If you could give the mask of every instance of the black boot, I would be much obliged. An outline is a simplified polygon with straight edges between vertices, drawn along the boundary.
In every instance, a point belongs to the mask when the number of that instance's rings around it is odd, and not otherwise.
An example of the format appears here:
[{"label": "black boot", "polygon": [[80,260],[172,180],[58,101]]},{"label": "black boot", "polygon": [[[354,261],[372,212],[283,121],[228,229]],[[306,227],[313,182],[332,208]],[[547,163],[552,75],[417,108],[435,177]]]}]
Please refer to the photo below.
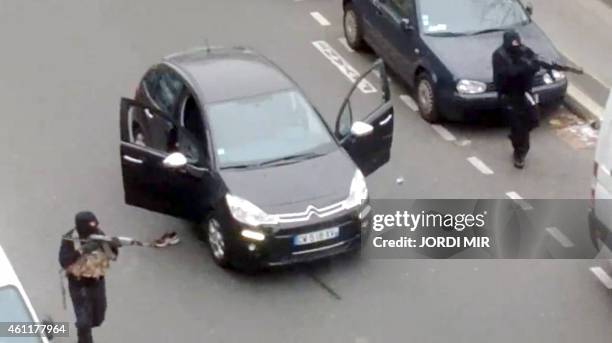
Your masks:
[{"label": "black boot", "polygon": [[514,153],[513,158],[513,160],[515,168],[519,169],[523,169],[525,165],[525,158],[524,156],[520,154]]},{"label": "black boot", "polygon": [[91,328],[77,328],[78,339],[78,343],[93,343],[92,331]]}]

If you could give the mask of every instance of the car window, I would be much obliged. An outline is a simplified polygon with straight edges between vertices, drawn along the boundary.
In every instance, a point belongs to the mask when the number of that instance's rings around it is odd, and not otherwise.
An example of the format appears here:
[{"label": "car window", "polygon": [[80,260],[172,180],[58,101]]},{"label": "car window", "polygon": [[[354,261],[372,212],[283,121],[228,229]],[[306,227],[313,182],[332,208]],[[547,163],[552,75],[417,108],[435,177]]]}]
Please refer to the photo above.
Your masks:
[{"label": "car window", "polygon": [[353,122],[351,103],[349,100],[344,107],[343,107],[339,117],[337,131],[339,135],[339,139],[347,136],[350,134],[351,126]]},{"label": "car window", "polygon": [[[336,123],[335,130],[336,138],[342,141],[350,135],[352,126],[357,121],[367,122],[370,115],[378,110],[382,106],[389,101],[390,97],[387,74],[381,59],[374,65],[357,80],[344,102],[340,110]],[[364,93],[358,85],[365,83],[369,85],[367,88],[373,91]]]},{"label": "car window", "polygon": [[196,144],[200,144],[201,146],[205,146],[206,140],[202,114],[197,103],[192,95],[190,94],[184,97],[181,108],[180,121],[180,125],[195,138],[195,141],[190,139],[186,139],[186,137],[179,137],[178,149],[182,152],[189,158],[190,158],[199,162],[200,158]]},{"label": "car window", "polygon": [[449,6],[448,0],[420,0],[418,9],[421,28],[425,34],[432,35],[451,32],[451,33],[468,34],[486,30],[511,28],[528,22],[529,18],[521,5],[515,0],[454,0],[452,6]]},{"label": "car window", "polygon": [[208,105],[206,109],[215,149],[215,153],[221,168],[238,165],[252,165],[271,160],[308,153],[326,153],[337,147],[336,143],[322,120],[305,98],[298,91],[291,90],[269,94],[259,95],[251,97]]},{"label": "car window", "polygon": [[[125,140],[130,143],[151,149],[159,152],[166,153],[180,152],[186,155],[190,163],[198,164],[201,160],[200,151],[197,145],[198,138],[190,132],[191,135],[186,134],[186,130],[178,127],[179,123],[171,119],[168,114],[160,115],[160,113],[150,109],[146,106],[135,103],[131,103],[127,109],[127,136]],[[142,123],[155,121],[155,126],[151,127],[147,130]]]},{"label": "car window", "polygon": [[[17,288],[9,285],[0,288],[0,323],[23,322],[21,323],[33,322],[33,319],[25,302]],[[16,337],[10,339],[10,342],[29,343],[39,343],[43,342],[41,338],[33,337]],[[2,342],[2,338],[0,336],[0,342]]]},{"label": "car window", "polygon": [[180,95],[183,90],[183,84],[179,76],[174,73],[173,71],[162,65],[155,67],[147,73],[144,81],[147,92],[156,106],[162,111],[168,113],[172,113],[176,107],[177,102]]}]

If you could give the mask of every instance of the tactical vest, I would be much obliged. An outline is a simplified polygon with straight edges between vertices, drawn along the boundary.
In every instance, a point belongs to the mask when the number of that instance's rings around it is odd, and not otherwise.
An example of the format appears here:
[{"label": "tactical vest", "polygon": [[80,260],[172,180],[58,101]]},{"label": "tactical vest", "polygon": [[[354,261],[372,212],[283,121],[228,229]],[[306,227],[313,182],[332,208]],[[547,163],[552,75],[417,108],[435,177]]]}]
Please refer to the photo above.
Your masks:
[{"label": "tactical vest", "polygon": [[[88,254],[83,254],[78,260],[67,268],[66,269],[67,273],[74,276],[78,279],[83,278],[93,278],[98,279],[104,276],[110,267],[110,261],[116,259],[116,257],[106,242],[100,242],[100,248]],[[76,230],[72,231],[71,239],[74,245],[74,249],[82,253],[82,248],[80,238]]]}]

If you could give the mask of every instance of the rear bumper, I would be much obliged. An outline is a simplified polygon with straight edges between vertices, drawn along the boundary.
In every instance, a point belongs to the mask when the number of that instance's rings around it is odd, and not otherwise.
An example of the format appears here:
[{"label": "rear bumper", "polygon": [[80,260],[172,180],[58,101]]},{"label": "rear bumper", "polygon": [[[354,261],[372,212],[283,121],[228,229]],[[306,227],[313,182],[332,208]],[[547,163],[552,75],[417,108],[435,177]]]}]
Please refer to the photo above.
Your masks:
[{"label": "rear bumper", "polygon": [[[487,111],[498,110],[500,106],[497,92],[488,92],[480,94],[469,95],[459,94],[453,90],[446,92],[442,91],[440,94],[440,112],[449,119],[462,119],[468,114],[478,111]],[[567,81],[534,87],[532,92],[538,96],[541,104],[552,104],[563,99],[567,90]]]}]

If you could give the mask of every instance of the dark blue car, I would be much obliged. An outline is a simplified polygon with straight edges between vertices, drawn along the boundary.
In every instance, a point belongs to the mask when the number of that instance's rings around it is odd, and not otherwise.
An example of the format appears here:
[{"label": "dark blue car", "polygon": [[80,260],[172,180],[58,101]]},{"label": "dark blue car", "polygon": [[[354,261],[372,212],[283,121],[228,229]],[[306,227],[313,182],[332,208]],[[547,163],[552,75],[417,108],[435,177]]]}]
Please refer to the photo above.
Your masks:
[{"label": "dark blue car", "polygon": [[[551,42],[543,32],[531,19],[532,7],[513,0],[344,0],[344,30],[347,42],[355,51],[370,46],[410,88],[414,89],[416,98],[422,117],[429,122],[436,122],[442,119],[463,120],[477,113],[485,113],[498,108],[497,94],[493,81],[491,55],[501,45],[503,32],[508,29],[514,29],[521,35],[524,43],[535,51],[541,58],[550,62],[561,62],[562,58]],[[541,105],[553,106],[561,102],[567,89],[567,80],[563,73],[556,71],[549,72],[541,71],[534,82],[534,91]]]}]

